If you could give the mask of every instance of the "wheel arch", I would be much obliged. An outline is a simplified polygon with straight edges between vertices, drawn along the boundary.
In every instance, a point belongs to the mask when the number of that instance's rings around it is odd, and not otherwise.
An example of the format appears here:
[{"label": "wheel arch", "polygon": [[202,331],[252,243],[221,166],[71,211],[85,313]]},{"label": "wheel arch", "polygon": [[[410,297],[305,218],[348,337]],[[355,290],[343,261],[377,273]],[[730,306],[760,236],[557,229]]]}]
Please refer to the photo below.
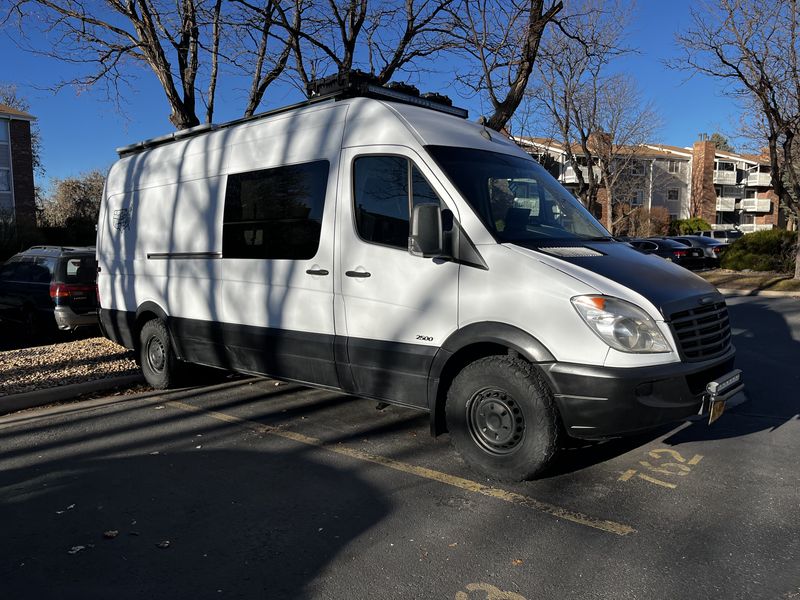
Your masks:
[{"label": "wheel arch", "polygon": [[428,398],[431,434],[436,436],[447,431],[444,414],[444,408],[447,392],[455,376],[468,364],[486,356],[511,354],[516,355],[533,364],[555,362],[555,358],[546,346],[535,337],[521,329],[512,325],[496,322],[481,322],[469,325],[453,333],[445,342],[434,357],[428,379]]},{"label": "wheel arch", "polygon": [[145,323],[153,319],[162,319],[166,325],[172,346],[176,348],[169,323],[169,318],[165,310],[155,302],[151,301],[146,301],[139,305],[135,313],[135,317],[133,325],[132,337],[135,349],[138,352],[139,351],[140,337],[141,330]]}]

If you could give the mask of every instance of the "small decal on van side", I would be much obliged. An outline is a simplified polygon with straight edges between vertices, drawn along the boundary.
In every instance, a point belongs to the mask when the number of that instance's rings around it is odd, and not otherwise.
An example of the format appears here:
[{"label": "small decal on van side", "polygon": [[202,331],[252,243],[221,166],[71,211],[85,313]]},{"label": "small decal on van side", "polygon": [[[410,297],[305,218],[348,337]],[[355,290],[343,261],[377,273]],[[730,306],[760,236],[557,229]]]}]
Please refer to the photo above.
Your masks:
[{"label": "small decal on van side", "polygon": [[125,208],[115,210],[113,214],[113,225],[116,230],[120,231],[123,229],[128,230],[130,226],[130,222],[131,216],[129,209]]},{"label": "small decal on van side", "polygon": [[417,334],[416,339],[421,341],[432,342],[434,337],[422,335],[418,335]]}]

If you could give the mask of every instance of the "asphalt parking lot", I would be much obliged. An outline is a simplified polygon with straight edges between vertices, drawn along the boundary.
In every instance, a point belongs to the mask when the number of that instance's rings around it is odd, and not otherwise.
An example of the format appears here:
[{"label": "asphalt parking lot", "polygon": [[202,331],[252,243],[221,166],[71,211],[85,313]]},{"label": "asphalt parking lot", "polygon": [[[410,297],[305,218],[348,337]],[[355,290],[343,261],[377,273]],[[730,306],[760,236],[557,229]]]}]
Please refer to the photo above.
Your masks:
[{"label": "asphalt parking lot", "polygon": [[378,411],[374,402],[267,380],[241,380],[163,394],[149,393],[125,399],[107,398],[20,413],[0,419],[0,598],[428,598],[510,600],[552,598],[800,598],[800,301],[794,298],[730,298],[729,303],[740,366],[747,377],[749,401],[727,412],[712,428],[701,422],[685,423],[636,438],[568,449],[555,470],[538,481],[515,485],[491,484],[462,465],[445,438],[430,439],[426,415],[392,406]]}]

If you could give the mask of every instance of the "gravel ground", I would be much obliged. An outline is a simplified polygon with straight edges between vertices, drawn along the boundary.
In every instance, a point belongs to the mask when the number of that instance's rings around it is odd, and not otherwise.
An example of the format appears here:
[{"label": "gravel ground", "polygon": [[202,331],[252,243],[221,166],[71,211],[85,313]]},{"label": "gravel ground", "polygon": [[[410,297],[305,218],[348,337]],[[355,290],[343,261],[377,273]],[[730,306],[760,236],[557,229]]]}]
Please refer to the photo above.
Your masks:
[{"label": "gravel ground", "polygon": [[0,397],[10,394],[26,392],[64,385],[140,373],[139,369],[134,360],[133,352],[102,337],[96,337],[70,342],[0,352]]}]

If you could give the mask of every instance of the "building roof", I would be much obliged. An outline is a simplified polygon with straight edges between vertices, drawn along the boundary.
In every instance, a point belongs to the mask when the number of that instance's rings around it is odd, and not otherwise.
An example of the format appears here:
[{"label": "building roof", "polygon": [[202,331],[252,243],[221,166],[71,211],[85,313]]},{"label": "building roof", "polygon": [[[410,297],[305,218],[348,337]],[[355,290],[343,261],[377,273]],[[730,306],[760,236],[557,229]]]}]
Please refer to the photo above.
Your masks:
[{"label": "building roof", "polygon": [[23,111],[18,110],[7,105],[0,104],[0,117],[4,117],[12,119],[29,120],[27,121],[35,120],[35,117]]},{"label": "building roof", "polygon": [[[687,159],[691,157],[691,149],[681,148],[673,146],[668,146],[660,144],[644,144],[638,147],[624,147],[616,149],[618,153],[634,152],[642,156],[663,156]],[[551,138],[537,137],[519,137],[514,139],[522,146],[536,146],[558,152],[564,152],[565,146],[563,143]],[[583,154],[582,147],[578,144],[571,144],[573,152],[577,155]]]},{"label": "building roof", "polygon": [[[692,147],[681,147],[664,144],[657,144],[647,143],[635,149],[631,147],[618,149],[618,153],[633,152],[645,157],[654,156],[661,156],[687,160],[692,157],[693,151]],[[557,152],[564,152],[565,147],[563,143],[551,138],[537,137],[518,137],[513,139],[521,146],[534,146]],[[733,152],[715,151],[715,157],[731,160],[739,160],[754,163],[768,165],[770,160],[763,155],[741,154]],[[579,144],[572,144],[573,152],[577,155],[582,154],[582,149]]]}]

